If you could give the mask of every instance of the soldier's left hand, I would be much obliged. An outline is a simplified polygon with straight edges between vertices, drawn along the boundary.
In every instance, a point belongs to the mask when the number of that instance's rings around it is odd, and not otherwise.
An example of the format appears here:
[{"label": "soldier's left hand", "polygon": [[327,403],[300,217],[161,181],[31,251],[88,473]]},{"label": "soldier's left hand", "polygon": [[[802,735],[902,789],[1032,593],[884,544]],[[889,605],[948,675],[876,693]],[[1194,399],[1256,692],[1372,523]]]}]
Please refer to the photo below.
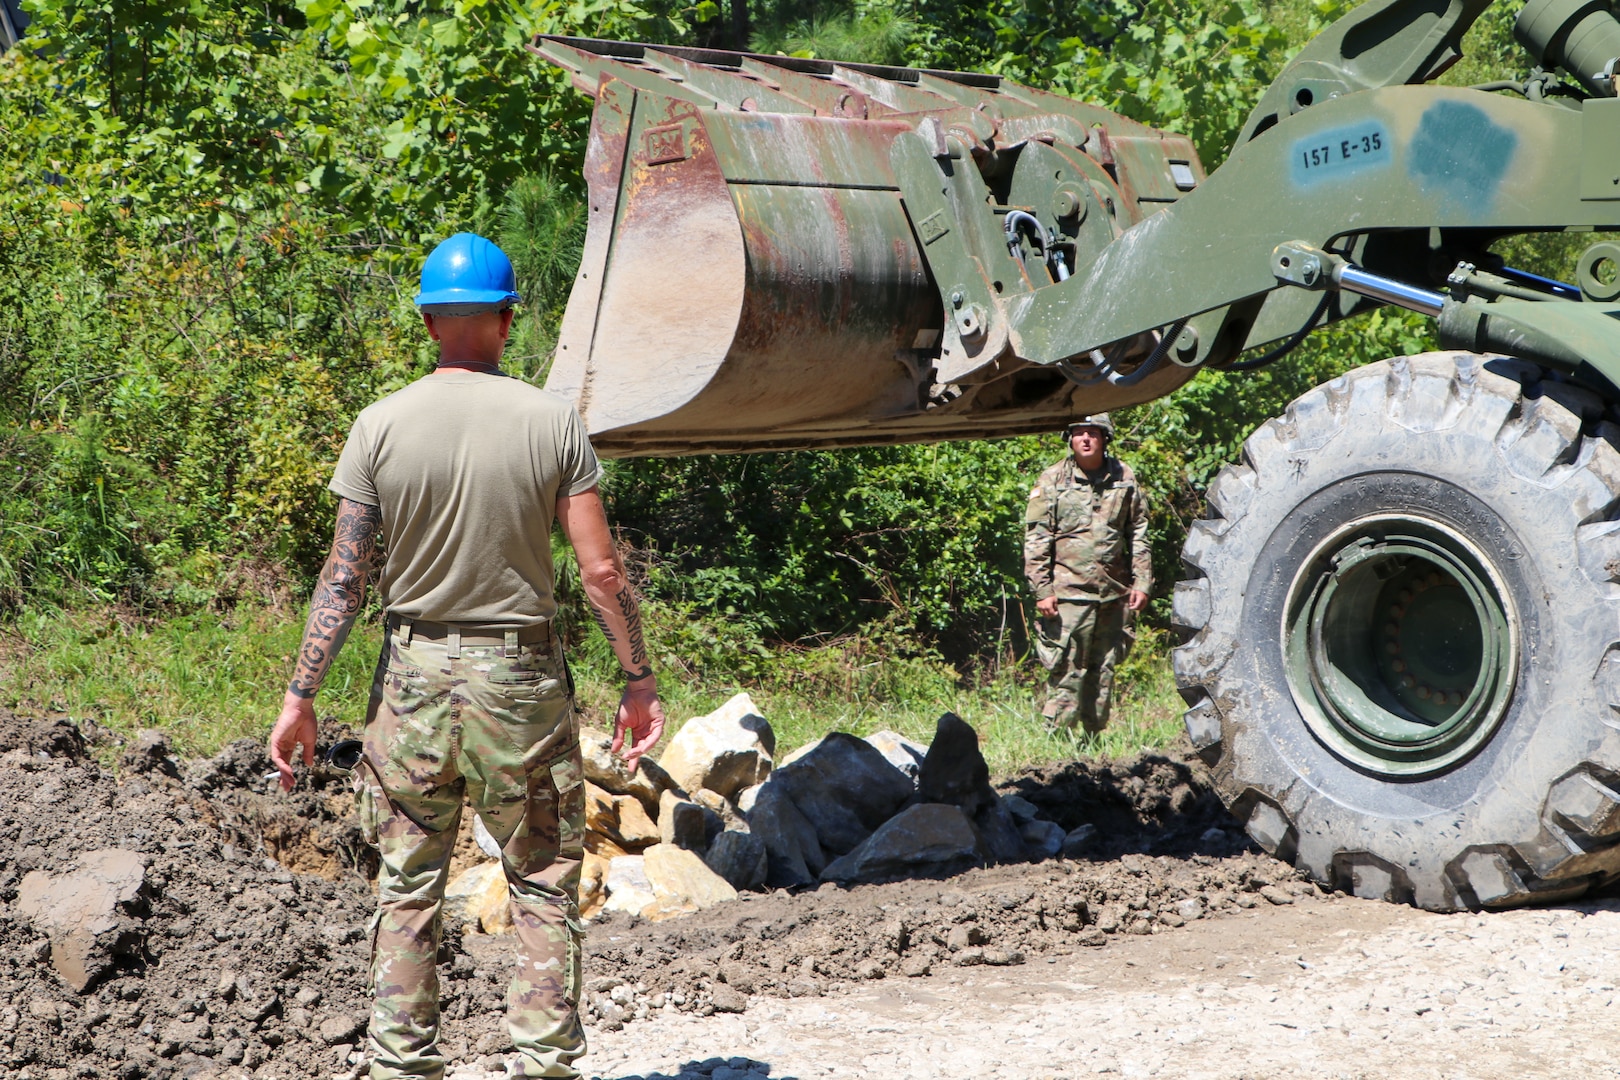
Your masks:
[{"label": "soldier's left hand", "polygon": [[621,753],[631,773],[635,773],[640,758],[657,744],[662,735],[665,719],[653,680],[647,679],[644,686],[631,685],[626,688],[619,705],[611,748],[614,753]]},{"label": "soldier's left hand", "polygon": [[1132,589],[1128,592],[1126,603],[1127,608],[1134,612],[1139,612],[1146,607],[1149,597],[1145,591],[1137,589]]}]

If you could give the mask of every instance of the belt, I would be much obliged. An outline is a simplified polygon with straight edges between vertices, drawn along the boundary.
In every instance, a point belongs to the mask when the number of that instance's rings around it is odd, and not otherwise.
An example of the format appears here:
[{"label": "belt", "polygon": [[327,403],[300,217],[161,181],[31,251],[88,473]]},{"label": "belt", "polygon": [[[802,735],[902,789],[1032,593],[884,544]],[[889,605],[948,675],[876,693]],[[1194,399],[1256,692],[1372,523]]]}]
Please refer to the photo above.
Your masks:
[{"label": "belt", "polygon": [[442,642],[447,645],[449,658],[459,658],[461,647],[502,646],[504,655],[513,656],[519,646],[547,643],[553,638],[549,622],[513,629],[479,625],[446,624],[422,620],[416,620],[396,615],[388,615],[386,622],[388,631],[403,636],[407,643],[418,639],[431,642]]}]

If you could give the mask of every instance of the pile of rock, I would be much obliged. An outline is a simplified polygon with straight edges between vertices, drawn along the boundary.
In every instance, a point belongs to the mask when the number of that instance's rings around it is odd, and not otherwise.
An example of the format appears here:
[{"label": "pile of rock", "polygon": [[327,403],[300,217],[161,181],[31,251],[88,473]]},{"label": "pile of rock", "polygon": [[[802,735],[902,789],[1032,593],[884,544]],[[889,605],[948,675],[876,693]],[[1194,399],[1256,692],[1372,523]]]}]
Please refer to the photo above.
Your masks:
[{"label": "pile of rock", "polygon": [[[1086,824],[1068,833],[1023,799],[995,793],[973,728],[950,712],[940,717],[933,742],[925,747],[889,731],[862,738],[836,731],[777,762],[774,732],[746,692],[682,726],[657,762],[644,759],[634,775],[611,753],[608,733],[582,730],[587,817],[580,904],[586,919],[610,910],[660,920],[734,900],[740,890],[805,886],[824,881],[869,882],[958,873],[971,867],[1081,853],[1096,833]],[[465,872],[449,888],[450,913],[493,933],[510,928],[499,864],[490,861]],[[499,854],[482,830],[478,841],[492,859]]]}]

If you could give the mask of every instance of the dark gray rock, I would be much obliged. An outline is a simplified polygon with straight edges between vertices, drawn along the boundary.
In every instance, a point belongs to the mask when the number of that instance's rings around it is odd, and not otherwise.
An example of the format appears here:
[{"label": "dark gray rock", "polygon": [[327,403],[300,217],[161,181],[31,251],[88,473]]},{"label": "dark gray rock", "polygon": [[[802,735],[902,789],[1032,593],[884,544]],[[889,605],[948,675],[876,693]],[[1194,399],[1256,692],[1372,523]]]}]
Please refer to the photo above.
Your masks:
[{"label": "dark gray rock", "polygon": [[1062,827],[1056,823],[1039,819],[1032,819],[1023,823],[1019,831],[1027,854],[1033,861],[1054,857],[1062,850],[1066,835]]},{"label": "dark gray rock", "polygon": [[1095,825],[1086,823],[1075,828],[1065,835],[1060,851],[1063,856],[1070,858],[1077,857],[1091,848],[1094,844],[1099,833]]},{"label": "dark gray rock", "polygon": [[880,750],[860,738],[839,731],[825,737],[813,750],[772,774],[760,796],[761,802],[772,787],[782,787],[802,815],[815,830],[820,846],[831,855],[846,854],[886,821],[913,795],[913,781],[886,759]]},{"label": "dark gray rock", "polygon": [[704,856],[705,863],[717,874],[739,891],[757,888],[766,883],[769,870],[769,862],[766,846],[762,839],[750,831],[727,829],[716,835]]},{"label": "dark gray rock", "polygon": [[953,713],[947,712],[939,718],[934,739],[921,766],[918,781],[918,799],[926,803],[943,803],[959,807],[973,823],[980,837],[982,858],[987,862],[1015,861],[1024,858],[1024,842],[1014,817],[990,784],[988,766],[981,754],[976,731]]},{"label": "dark gray rock", "polygon": [[761,789],[749,819],[750,830],[763,842],[768,858],[767,883],[773,887],[789,887],[813,883],[827,863],[814,827],[798,809],[784,785],[777,785],[774,778]]},{"label": "dark gray rock", "polygon": [[976,731],[952,712],[946,712],[938,719],[935,736],[922,763],[918,779],[918,795],[922,802],[956,805],[971,818],[998,800],[989,782],[989,770],[980,750]]},{"label": "dark gray rock", "polygon": [[946,875],[962,871],[983,861],[980,837],[961,809],[944,804],[919,804],[902,811],[880,827],[867,841],[827,866],[821,874],[825,880],[872,882],[908,876]]}]

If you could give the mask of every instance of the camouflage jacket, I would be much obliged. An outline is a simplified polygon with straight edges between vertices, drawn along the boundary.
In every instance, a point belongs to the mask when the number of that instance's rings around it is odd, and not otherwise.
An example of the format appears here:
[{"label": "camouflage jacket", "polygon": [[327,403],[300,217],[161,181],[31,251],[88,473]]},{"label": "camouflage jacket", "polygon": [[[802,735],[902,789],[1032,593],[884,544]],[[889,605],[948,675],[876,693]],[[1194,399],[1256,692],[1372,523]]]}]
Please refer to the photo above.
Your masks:
[{"label": "camouflage jacket", "polygon": [[1147,538],[1147,509],[1145,499],[1130,468],[1116,458],[1106,457],[1099,478],[1091,479],[1069,455],[1043,472],[1031,493],[1025,517],[1024,572],[1037,601],[1054,595],[1061,600],[1107,601],[1121,598],[1129,589],[1152,590],[1151,554]]}]

